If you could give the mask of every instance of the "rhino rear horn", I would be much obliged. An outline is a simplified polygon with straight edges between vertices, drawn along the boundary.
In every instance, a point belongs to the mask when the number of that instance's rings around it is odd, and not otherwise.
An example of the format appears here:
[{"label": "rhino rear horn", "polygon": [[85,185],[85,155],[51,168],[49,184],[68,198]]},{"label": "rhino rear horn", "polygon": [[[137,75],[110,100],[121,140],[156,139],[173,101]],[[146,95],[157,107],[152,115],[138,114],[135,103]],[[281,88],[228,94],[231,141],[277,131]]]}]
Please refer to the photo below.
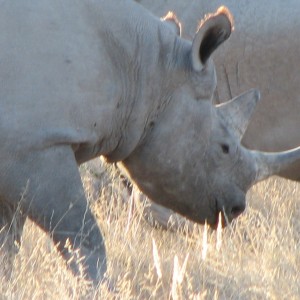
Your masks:
[{"label": "rhino rear horn", "polygon": [[241,140],[247,128],[250,121],[252,115],[255,110],[257,104],[260,99],[260,95],[259,91],[255,89],[252,89],[236,97],[229,101],[219,105],[216,107],[219,115],[226,123],[236,137],[237,139]]},{"label": "rhino rear horn", "polygon": [[197,71],[201,71],[205,65],[207,61],[211,55],[224,41],[228,39],[230,35],[233,28],[233,18],[231,14],[227,8],[222,6],[217,11],[215,14],[208,15],[201,23],[199,29],[196,34],[193,41],[192,48],[192,62],[193,68]]}]

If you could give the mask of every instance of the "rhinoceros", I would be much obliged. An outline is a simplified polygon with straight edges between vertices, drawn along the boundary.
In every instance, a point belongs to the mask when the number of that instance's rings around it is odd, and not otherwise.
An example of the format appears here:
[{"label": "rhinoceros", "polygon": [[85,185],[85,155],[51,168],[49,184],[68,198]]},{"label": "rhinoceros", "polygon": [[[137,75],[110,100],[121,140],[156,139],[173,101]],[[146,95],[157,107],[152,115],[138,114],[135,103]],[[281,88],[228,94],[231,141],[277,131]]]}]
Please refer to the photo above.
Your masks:
[{"label": "rhinoceros", "polygon": [[[209,1],[201,0],[168,0],[162,1],[140,0],[139,2],[145,6],[158,16],[163,16],[170,10],[174,11],[182,25],[181,35],[191,38],[199,20],[199,14],[202,18],[208,11],[213,11],[221,5],[227,6],[234,15],[235,23],[235,30],[229,43],[224,44],[221,51],[217,51],[214,55],[218,80],[217,92],[214,99],[218,103],[231,99],[235,95],[254,86],[261,90],[262,100],[257,107],[242,141],[244,145],[250,148],[265,151],[280,151],[297,146],[300,142],[300,120],[299,116],[300,108],[300,67],[299,63],[300,35],[300,2],[296,0],[281,1],[277,0],[254,0],[250,1],[244,0],[213,0]],[[279,175],[295,181],[300,181],[300,163],[295,163]]]},{"label": "rhinoceros", "polygon": [[[96,285],[104,278],[106,270],[106,256],[103,238],[87,203],[78,170],[78,165],[97,156],[104,156],[108,162],[120,162],[140,189],[153,200],[197,222],[216,226],[219,212],[224,216],[224,225],[244,211],[246,192],[254,183],[282,170],[300,159],[300,148],[278,153],[267,153],[246,149],[240,142],[259,97],[258,90],[250,90],[219,106],[214,106],[211,102],[216,89],[216,72],[210,55],[231,35],[232,26],[231,13],[224,7],[205,18],[191,41],[180,37],[166,21],[162,21],[138,4],[128,0],[63,0],[13,0],[0,2],[0,173],[1,223],[8,235],[1,239],[5,246],[12,231],[12,224],[18,224],[19,234],[27,216],[49,234],[76,275],[82,263],[87,278]],[[70,259],[75,248],[83,258],[81,262]]]}]

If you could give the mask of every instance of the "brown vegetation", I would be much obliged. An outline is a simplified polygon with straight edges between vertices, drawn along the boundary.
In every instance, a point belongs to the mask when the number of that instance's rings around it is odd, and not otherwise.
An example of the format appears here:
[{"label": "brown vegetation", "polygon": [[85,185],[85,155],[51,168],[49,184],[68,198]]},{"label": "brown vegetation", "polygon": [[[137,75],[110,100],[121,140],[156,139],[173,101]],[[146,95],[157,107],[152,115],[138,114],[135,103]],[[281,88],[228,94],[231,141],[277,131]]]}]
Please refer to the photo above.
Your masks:
[{"label": "brown vegetation", "polygon": [[[28,221],[23,236],[23,243],[15,261],[13,275],[10,281],[0,278],[0,299],[152,299],[300,299],[300,193],[299,184],[277,178],[273,178],[254,187],[248,194],[248,209],[232,226],[224,230],[212,231],[204,226],[195,225],[192,233],[186,234],[184,229],[175,233],[154,229],[148,225],[137,211],[131,208],[130,201],[124,202],[124,192],[121,181],[117,177],[110,181],[105,181],[105,186],[99,194],[99,200],[92,203],[96,215],[105,238],[108,255],[109,276],[113,279],[117,288],[117,292],[109,292],[104,284],[94,291],[82,278],[75,278],[66,268],[64,262],[56,251],[50,239],[32,223]],[[90,175],[85,175],[84,179],[87,193],[91,198],[96,197]]]}]

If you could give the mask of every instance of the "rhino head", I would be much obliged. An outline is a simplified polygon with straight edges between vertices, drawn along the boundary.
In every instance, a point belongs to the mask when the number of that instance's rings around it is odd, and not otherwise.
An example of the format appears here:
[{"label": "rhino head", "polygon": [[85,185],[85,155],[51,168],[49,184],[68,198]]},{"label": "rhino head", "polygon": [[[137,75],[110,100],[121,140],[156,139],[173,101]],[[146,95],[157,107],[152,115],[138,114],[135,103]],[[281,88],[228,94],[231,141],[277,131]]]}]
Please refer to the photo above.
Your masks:
[{"label": "rhino head", "polygon": [[232,28],[231,17],[226,9],[221,8],[218,12],[203,23],[190,46],[190,60],[187,64],[185,72],[188,78],[175,88],[166,107],[153,124],[142,143],[123,161],[123,165],[140,190],[146,194],[151,200],[172,210],[196,222],[201,223],[207,222],[214,227],[217,223],[219,212],[223,214],[224,226],[243,212],[246,206],[246,192],[255,183],[277,173],[300,157],[300,149],[279,153],[266,153],[250,150],[241,145],[241,140],[246,130],[251,116],[260,98],[259,91],[251,90],[222,105],[216,106],[212,105],[212,98],[216,85],[214,81],[215,71],[210,55],[218,46],[229,37]]}]

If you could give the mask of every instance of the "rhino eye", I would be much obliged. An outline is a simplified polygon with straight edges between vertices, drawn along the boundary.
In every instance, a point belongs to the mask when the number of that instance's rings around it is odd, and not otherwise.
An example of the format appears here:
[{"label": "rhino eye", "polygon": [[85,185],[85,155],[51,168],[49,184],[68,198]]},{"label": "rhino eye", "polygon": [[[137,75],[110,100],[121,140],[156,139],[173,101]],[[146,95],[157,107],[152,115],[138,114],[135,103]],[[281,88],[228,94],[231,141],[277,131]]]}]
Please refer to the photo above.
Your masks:
[{"label": "rhino eye", "polygon": [[221,144],[221,147],[224,154],[228,154],[230,149],[228,144]]}]

